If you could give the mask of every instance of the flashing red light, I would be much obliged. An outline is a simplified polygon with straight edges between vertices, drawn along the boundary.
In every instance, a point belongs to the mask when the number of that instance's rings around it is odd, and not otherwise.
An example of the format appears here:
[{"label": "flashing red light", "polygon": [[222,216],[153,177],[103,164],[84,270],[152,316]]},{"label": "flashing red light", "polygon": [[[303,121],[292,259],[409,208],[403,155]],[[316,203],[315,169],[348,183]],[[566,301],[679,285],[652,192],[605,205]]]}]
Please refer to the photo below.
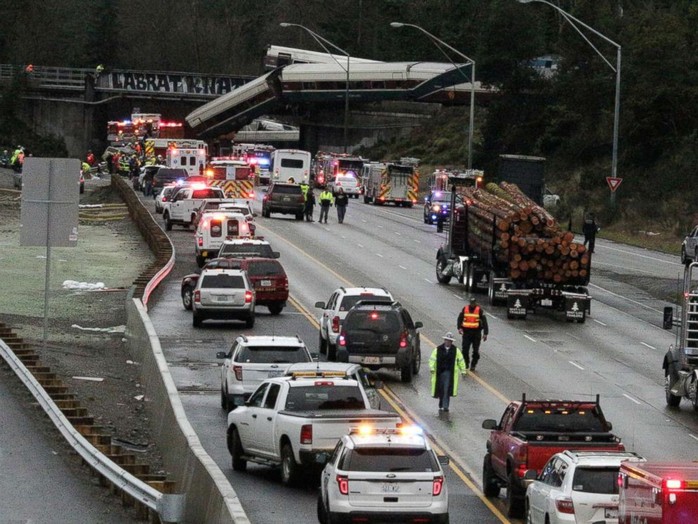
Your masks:
[{"label": "flashing red light", "polygon": [[685,485],[683,480],[677,479],[665,479],[664,482],[664,487],[669,490],[680,490],[685,488]]},{"label": "flashing red light", "polygon": [[369,317],[370,317],[371,320],[375,320],[379,318],[379,314],[375,311],[371,313]]},{"label": "flashing red light", "polygon": [[338,337],[337,341],[338,345],[342,347],[346,347],[346,341],[345,334],[343,333]]},{"label": "flashing red light", "polygon": [[243,370],[242,366],[233,366],[233,371],[235,375],[236,379],[236,380],[241,381],[243,380]]},{"label": "flashing red light", "polygon": [[337,475],[336,480],[338,484],[338,487],[340,494],[344,495],[348,495],[349,489],[349,484],[348,477],[343,475]]},{"label": "flashing red light", "polygon": [[301,426],[300,439],[301,444],[306,444],[311,445],[313,440],[313,432],[311,423]]},{"label": "flashing red light", "polygon": [[435,496],[439,496],[442,492],[443,487],[444,477],[440,476],[437,477],[433,479],[433,484],[432,495]]}]

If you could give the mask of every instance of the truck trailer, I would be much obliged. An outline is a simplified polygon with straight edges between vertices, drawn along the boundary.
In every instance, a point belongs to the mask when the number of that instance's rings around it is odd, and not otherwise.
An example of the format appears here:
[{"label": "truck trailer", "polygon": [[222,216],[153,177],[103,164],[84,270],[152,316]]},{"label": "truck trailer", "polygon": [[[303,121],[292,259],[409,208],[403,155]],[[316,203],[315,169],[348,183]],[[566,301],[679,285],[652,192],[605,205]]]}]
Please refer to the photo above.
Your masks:
[{"label": "truck trailer", "polygon": [[[562,230],[552,216],[526,196],[512,183],[488,184],[485,189],[469,188],[470,178],[457,174],[449,177],[452,198],[447,241],[436,253],[436,278],[440,284],[448,284],[454,277],[471,292],[486,292],[490,305],[506,304],[507,317],[525,319],[529,311],[546,308],[564,312],[567,321],[583,323],[590,310],[590,298],[587,287],[590,276],[591,255],[582,244],[574,243],[574,234]],[[456,193],[463,197],[463,204],[456,205]]]}]

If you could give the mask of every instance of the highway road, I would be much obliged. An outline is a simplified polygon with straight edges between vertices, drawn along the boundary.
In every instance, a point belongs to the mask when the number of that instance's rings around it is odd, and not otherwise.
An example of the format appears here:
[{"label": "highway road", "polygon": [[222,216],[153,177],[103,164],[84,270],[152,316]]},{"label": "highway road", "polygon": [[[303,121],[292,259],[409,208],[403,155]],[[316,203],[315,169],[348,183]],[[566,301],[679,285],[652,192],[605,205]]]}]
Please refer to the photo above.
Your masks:
[{"label": "highway road", "polygon": [[[482,345],[479,369],[465,380],[448,416],[438,415],[436,401],[429,396],[426,366],[412,384],[401,384],[396,373],[382,372],[392,406],[424,427],[453,460],[449,476],[452,522],[504,522],[502,502],[482,500],[478,486],[488,432],[479,428],[484,418],[499,418],[507,401],[521,396],[572,399],[601,397],[604,410],[628,448],[655,460],[692,460],[698,447],[698,419],[686,403],[678,411],[665,407],[661,363],[664,352],[674,341],[674,334],[660,329],[662,308],[668,303],[654,298],[646,289],[660,287],[671,289],[681,269],[677,257],[597,240],[590,290],[593,296],[592,315],[585,324],[568,324],[557,315],[545,312],[530,316],[527,321],[508,321],[503,309],[484,306],[490,318],[490,338]],[[340,226],[332,215],[329,224],[301,223],[283,215],[257,219],[259,232],[279,251],[291,284],[291,304],[280,317],[272,317],[261,307],[253,334],[298,333],[313,351],[317,348],[314,302],[325,299],[340,285],[385,286],[409,309],[413,318],[424,323],[421,339],[423,363],[445,331],[456,331],[455,320],[468,295],[459,285],[441,286],[435,283],[434,269],[435,253],[445,236],[422,222],[421,208],[374,207],[351,199],[345,223]],[[314,518],[315,488],[282,489],[276,472],[264,467],[250,467],[248,474],[233,473],[225,443],[225,418],[219,403],[220,377],[215,351],[226,349],[237,334],[245,332],[242,324],[219,324],[193,330],[190,313],[182,308],[179,293],[180,277],[195,269],[192,232],[176,228],[170,235],[176,245],[177,261],[174,272],[157,294],[158,300],[150,312],[189,417],[205,448],[226,473],[253,522],[284,522],[290,513],[309,522]],[[152,199],[144,203],[153,210]]]}]

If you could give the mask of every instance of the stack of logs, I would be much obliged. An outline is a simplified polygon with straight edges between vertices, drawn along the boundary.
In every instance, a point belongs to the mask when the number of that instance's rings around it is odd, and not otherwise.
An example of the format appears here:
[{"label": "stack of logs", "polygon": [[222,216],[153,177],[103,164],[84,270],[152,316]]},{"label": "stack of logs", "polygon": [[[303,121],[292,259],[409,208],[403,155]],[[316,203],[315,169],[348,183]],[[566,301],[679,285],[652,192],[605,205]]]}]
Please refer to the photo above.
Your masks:
[{"label": "stack of logs", "polygon": [[543,208],[530,199],[514,184],[502,182],[498,184],[488,183],[485,189],[464,188],[459,191],[468,199],[468,228],[467,239],[470,249],[485,259],[490,259],[498,265],[508,265],[510,278],[514,281],[540,281],[560,284],[585,285],[589,277],[590,257],[584,245],[574,242],[574,233],[562,230],[553,217]]}]

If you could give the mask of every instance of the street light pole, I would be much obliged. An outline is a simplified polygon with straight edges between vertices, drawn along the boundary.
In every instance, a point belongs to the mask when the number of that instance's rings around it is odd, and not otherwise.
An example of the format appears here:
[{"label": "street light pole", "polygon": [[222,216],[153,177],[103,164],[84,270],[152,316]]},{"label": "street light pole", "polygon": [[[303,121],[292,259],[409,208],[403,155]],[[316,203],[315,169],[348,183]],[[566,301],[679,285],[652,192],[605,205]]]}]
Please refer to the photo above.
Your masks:
[{"label": "street light pole", "polygon": [[474,114],[475,92],[475,71],[476,65],[475,61],[454,48],[445,42],[441,40],[420,26],[407,23],[393,22],[389,25],[394,28],[407,27],[411,27],[420,31],[429,37],[436,46],[449,60],[454,66],[456,65],[450,57],[443,50],[439,45],[440,44],[466,60],[471,65],[470,92],[469,132],[468,133],[468,169],[472,169],[473,149]]},{"label": "street light pole", "polygon": [[[332,58],[346,73],[344,120],[344,130],[343,134],[344,152],[348,151],[349,140],[348,136],[349,120],[349,93],[350,71],[350,54],[325,38],[303,25],[294,23],[281,22],[279,25],[282,27],[297,27],[302,29],[309,33],[313,38]],[[337,50],[346,56],[347,63],[345,68],[336,58],[333,53],[328,50],[326,44]]]},{"label": "street light pole", "polygon": [[[575,29],[603,60],[616,74],[613,135],[612,156],[612,177],[617,179],[618,147],[619,121],[620,111],[621,60],[621,46],[617,43],[599,32],[554,4],[546,0],[518,0],[519,3],[529,3],[534,2],[543,3],[557,10],[570,25]],[[616,65],[615,68],[608,60],[596,47],[577,26],[577,23],[617,48]],[[615,205],[615,191],[611,191],[611,203]]]}]

